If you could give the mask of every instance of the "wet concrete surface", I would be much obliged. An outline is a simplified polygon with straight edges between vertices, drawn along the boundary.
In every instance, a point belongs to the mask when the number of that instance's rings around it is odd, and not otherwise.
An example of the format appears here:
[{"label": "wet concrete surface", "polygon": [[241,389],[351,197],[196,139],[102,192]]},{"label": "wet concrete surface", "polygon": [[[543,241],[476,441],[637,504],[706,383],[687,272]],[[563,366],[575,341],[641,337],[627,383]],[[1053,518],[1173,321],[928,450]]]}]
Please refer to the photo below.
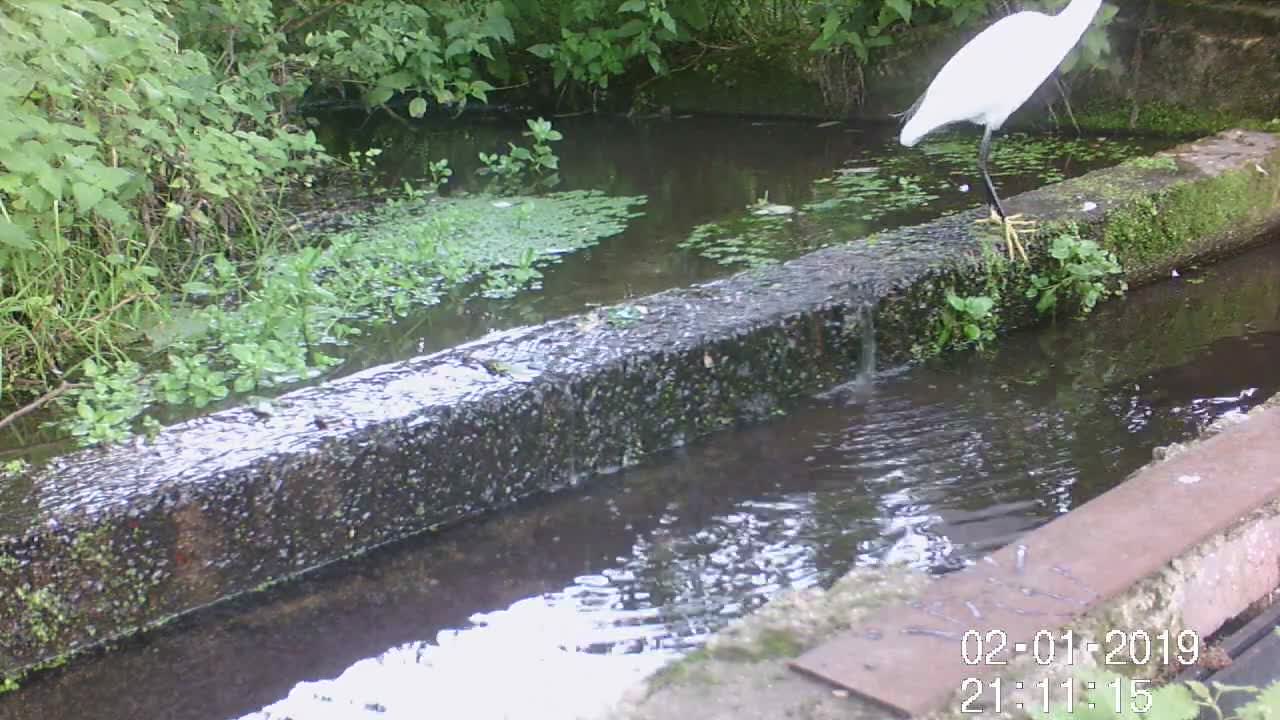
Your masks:
[{"label": "wet concrete surface", "polygon": [[[397,538],[568,486],[737,423],[759,422],[795,400],[857,374],[871,330],[884,362],[900,361],[925,336],[948,279],[975,281],[973,225],[967,214],[882,234],[876,244],[856,242],[820,250],[783,264],[643,299],[642,320],[618,324],[594,314],[503,333],[436,355],[376,369],[286,395],[267,418],[244,409],[227,410],[166,429],[150,443],[67,455],[7,488],[0,511],[0,577],[20,592],[0,599],[0,671],[17,670]],[[1012,210],[1032,209],[1041,219],[1091,221],[1153,196],[1241,185],[1248,191],[1233,208],[1251,227],[1272,217],[1274,208],[1252,202],[1269,192],[1275,173],[1252,170],[1272,161],[1278,140],[1265,134],[1231,133],[1180,150],[1189,161],[1178,171],[1129,165],[1009,199]],[[1260,241],[1254,232],[1210,238],[1169,236],[1219,253]],[[1029,323],[1027,299],[1005,298],[1007,328]],[[1162,222],[1181,229],[1197,208],[1165,207]],[[1097,207],[1081,207],[1080,197],[1098,197]],[[1189,258],[1178,244],[1169,257]],[[1143,273],[1160,269],[1157,261],[1143,265]]]},{"label": "wet concrete surface", "polygon": [[991,355],[967,354],[849,384],[761,425],[711,437],[579,490],[390,547],[237,605],[219,607],[110,652],[34,678],[22,691],[0,698],[0,718],[320,719],[325,718],[463,717],[561,718],[610,702],[619,688],[666,660],[697,647],[713,632],[786,589],[828,586],[851,569],[897,560],[934,573],[948,573],[1101,493],[1148,460],[1154,447],[1191,437],[1214,418],[1250,407],[1280,389],[1280,366],[1266,361],[1280,354],[1280,244],[1133,293],[1089,318],[1010,337]]}]

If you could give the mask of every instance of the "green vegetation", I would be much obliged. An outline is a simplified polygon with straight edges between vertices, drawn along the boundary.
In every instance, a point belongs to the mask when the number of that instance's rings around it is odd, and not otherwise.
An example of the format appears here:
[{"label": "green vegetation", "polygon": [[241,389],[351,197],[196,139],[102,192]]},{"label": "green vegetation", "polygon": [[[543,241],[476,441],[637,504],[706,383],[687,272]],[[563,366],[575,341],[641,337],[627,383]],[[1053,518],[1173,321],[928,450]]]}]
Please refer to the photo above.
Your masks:
[{"label": "green vegetation", "polygon": [[1127,288],[1123,282],[1110,288],[1107,283],[1114,276],[1122,276],[1122,269],[1113,253],[1103,250],[1095,241],[1081,238],[1077,228],[1069,227],[1054,238],[1049,247],[1049,269],[1041,273],[1032,273],[1025,294],[1028,299],[1034,299],[1037,312],[1042,314],[1056,312],[1062,299],[1075,306],[1081,316],[1089,314],[1099,300],[1109,293],[1122,294]]},{"label": "green vegetation", "polygon": [[525,134],[533,139],[533,145],[528,148],[509,143],[510,152],[503,154],[490,154],[481,152],[478,157],[484,166],[481,171],[495,176],[500,187],[510,187],[532,175],[540,178],[541,184],[552,188],[559,181],[555,171],[559,168],[558,157],[552,150],[549,143],[562,140],[564,135],[553,129],[549,121],[539,118],[526,121],[529,129]]},{"label": "green vegetation", "polygon": [[1069,307],[1081,318],[1091,313],[1098,301],[1109,295],[1119,295],[1126,291],[1123,269],[1113,254],[1101,248],[1095,241],[1082,237],[1077,227],[1071,225],[1056,229],[1043,258],[1037,258],[1031,268],[1009,262],[985,245],[982,263],[983,268],[970,283],[973,287],[964,294],[954,286],[944,286],[933,314],[932,341],[913,348],[913,354],[920,359],[959,349],[973,348],[985,351],[996,338],[1001,326],[1003,315],[1022,312],[1015,304],[1016,297],[1033,302],[1036,315],[1056,314],[1060,308]]},{"label": "green vegetation", "polygon": [[[848,162],[830,177],[819,179],[813,186],[812,199],[798,208],[807,232],[796,233],[796,215],[770,214],[753,205],[740,215],[696,227],[680,246],[724,265],[758,267],[814,248],[815,239],[825,236],[833,243],[868,234],[905,219],[915,219],[923,211],[937,214],[976,205],[981,195],[958,193],[956,177],[972,177],[976,147],[973,137],[948,132],[922,142],[920,153],[902,153],[891,147],[874,148]],[[1002,181],[1041,184],[1063,180],[1065,163],[1075,163],[1077,167],[1099,166],[1132,157],[1144,150],[1139,142],[1104,138],[1036,137],[1016,132],[995,145],[991,173]]]},{"label": "green vegetation", "polygon": [[988,296],[958,296],[954,290],[948,290],[946,296],[946,305],[941,309],[937,334],[934,344],[939,351],[957,344],[971,344],[979,350],[983,350],[986,344],[994,341],[998,316],[994,313],[995,300]]},{"label": "green vegetation", "polygon": [[114,442],[130,433],[134,419],[154,403],[201,407],[235,393],[244,394],[311,377],[338,361],[323,350],[342,345],[366,327],[405,316],[413,309],[436,304],[449,292],[466,286],[491,297],[505,297],[535,284],[541,276],[539,267],[623,230],[639,198],[611,198],[587,191],[532,197],[475,197],[452,200],[407,200],[376,208],[356,218],[356,228],[330,236],[324,248],[311,247],[271,258],[253,284],[245,284],[221,256],[196,280],[186,284],[187,292],[200,294],[205,303],[154,328],[149,350],[167,355],[167,367],[144,371],[136,362],[120,361],[110,371],[88,360],[82,370],[90,385],[72,395],[77,407],[68,429],[88,442]]}]

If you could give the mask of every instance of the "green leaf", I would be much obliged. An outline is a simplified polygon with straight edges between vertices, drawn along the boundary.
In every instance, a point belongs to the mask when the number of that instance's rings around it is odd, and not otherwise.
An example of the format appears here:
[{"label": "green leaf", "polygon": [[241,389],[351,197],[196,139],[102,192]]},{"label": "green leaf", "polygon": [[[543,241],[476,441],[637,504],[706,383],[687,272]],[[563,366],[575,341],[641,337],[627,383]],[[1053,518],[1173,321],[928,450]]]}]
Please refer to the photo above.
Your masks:
[{"label": "green leaf", "polygon": [[470,49],[472,44],[469,38],[456,38],[450,42],[445,51],[445,58],[448,59],[465,53]]},{"label": "green leaf", "polygon": [[372,107],[380,106],[384,104],[392,98],[395,92],[392,88],[384,86],[378,86],[371,90],[366,96],[366,102]]},{"label": "green leaf", "polygon": [[132,173],[126,169],[99,164],[85,166],[81,172],[85,179],[107,192],[113,192],[117,190],[132,178]]},{"label": "green leaf", "polygon": [[4,219],[0,219],[0,245],[22,250],[31,250],[35,248],[35,244],[32,240],[28,231],[22,227]]},{"label": "green leaf", "polygon": [[190,281],[183,284],[181,288],[184,293],[194,296],[204,296],[216,294],[216,288],[211,284],[205,282],[195,281]]},{"label": "green leaf", "polygon": [[615,35],[619,38],[628,38],[639,34],[645,30],[648,26],[642,19],[634,18],[628,21],[618,28]]},{"label": "green leaf", "polygon": [[1056,292],[1051,290],[1043,293],[1037,302],[1036,307],[1037,313],[1044,313],[1056,305]]},{"label": "green leaf", "polygon": [[[1272,684],[1258,694],[1256,698],[1240,709],[1237,714],[1241,720],[1275,720],[1280,717],[1280,682]],[[1166,718],[1161,718],[1157,720],[1171,720]]]},{"label": "green leaf", "polygon": [[542,43],[528,47],[527,51],[536,56],[543,59],[548,59],[555,55],[557,50],[557,45]]},{"label": "green leaf", "polygon": [[886,5],[894,10],[905,22],[910,23],[912,12],[912,5],[910,0],[885,0]]},{"label": "green leaf", "polygon": [[403,71],[398,71],[386,75],[379,79],[377,83],[378,87],[386,87],[394,90],[399,91],[412,86],[415,81],[415,76],[409,72]]},{"label": "green leaf", "polygon": [[72,185],[72,194],[81,212],[88,213],[102,200],[106,193],[101,187],[83,182],[74,182]]},{"label": "green leaf", "polygon": [[409,114],[415,118],[421,118],[427,110],[428,104],[425,98],[417,97],[410,102],[409,107]]},{"label": "green leaf", "polygon": [[994,305],[993,299],[985,296],[969,297],[969,310],[970,314],[977,318],[982,318],[989,314]]},{"label": "green leaf", "polygon": [[[490,15],[481,25],[481,29],[486,36],[497,38],[509,43],[511,43],[515,40],[513,28],[509,20],[504,15]],[[497,2],[494,5],[501,7]]]},{"label": "green leaf", "polygon": [[632,12],[635,13],[641,13],[645,11],[647,7],[647,4],[645,0],[627,0],[618,7],[617,12],[622,13]]}]

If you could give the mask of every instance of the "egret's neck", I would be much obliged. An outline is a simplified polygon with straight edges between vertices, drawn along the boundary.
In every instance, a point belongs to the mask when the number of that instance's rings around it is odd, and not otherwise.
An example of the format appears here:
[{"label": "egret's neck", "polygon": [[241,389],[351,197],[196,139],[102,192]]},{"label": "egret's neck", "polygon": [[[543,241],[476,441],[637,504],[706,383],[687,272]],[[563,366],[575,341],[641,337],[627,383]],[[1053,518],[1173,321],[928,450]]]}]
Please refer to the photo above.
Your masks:
[{"label": "egret's neck", "polygon": [[1070,45],[1074,45],[1089,27],[1101,4],[1102,0],[1071,0],[1070,4],[1063,10],[1059,14],[1056,18],[1061,25],[1061,37],[1070,39]]}]

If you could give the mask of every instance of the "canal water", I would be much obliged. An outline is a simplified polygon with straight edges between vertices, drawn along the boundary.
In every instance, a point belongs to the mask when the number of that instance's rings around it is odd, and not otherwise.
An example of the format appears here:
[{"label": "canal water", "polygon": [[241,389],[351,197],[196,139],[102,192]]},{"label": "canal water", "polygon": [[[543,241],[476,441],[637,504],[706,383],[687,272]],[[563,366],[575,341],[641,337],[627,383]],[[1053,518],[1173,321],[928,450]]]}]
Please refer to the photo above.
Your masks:
[{"label": "canal water", "polygon": [[588,717],[649,671],[699,646],[709,634],[787,589],[829,585],[851,568],[894,562],[932,573],[947,573],[1110,488],[1150,459],[1154,447],[1187,439],[1218,417],[1247,410],[1280,388],[1280,243],[1210,268],[1181,268],[1178,277],[1100,307],[1086,322],[1066,321],[1006,338],[992,354],[959,354],[910,368],[888,368],[811,399],[786,416],[743,430],[720,433],[568,493],[379,550],[248,600],[215,608],[98,658],[85,659],[33,679],[20,691],[0,697],[2,719],[169,718],[176,720],[293,720],[403,718],[505,718],[534,720]]}]

